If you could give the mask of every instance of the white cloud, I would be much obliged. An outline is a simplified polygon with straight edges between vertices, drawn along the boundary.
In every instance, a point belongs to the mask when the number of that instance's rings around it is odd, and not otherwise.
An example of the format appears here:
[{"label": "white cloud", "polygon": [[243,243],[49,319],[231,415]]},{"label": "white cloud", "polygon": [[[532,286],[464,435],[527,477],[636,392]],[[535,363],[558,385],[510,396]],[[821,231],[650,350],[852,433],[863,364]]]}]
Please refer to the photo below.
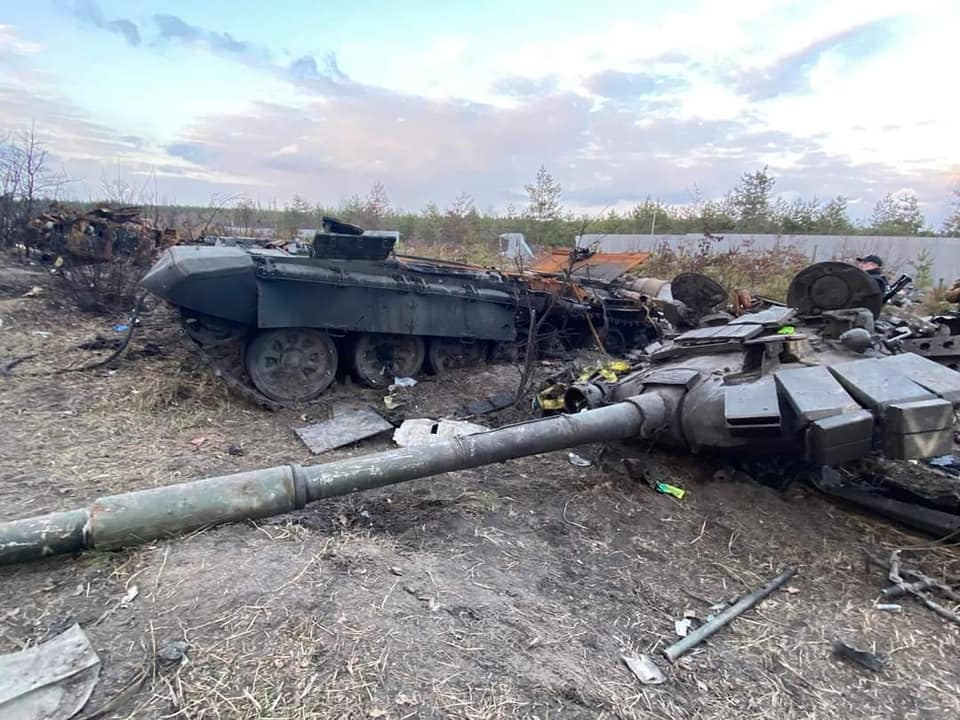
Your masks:
[{"label": "white cloud", "polygon": [[44,44],[25,40],[19,37],[14,27],[9,25],[0,24],[0,60],[4,54],[31,55],[41,52],[44,48]]},{"label": "white cloud", "polygon": [[[195,184],[258,184],[282,197],[298,192],[329,203],[334,193],[364,192],[373,179],[383,179],[396,201],[409,206],[467,189],[481,205],[504,205],[543,161],[568,189],[569,205],[586,209],[629,204],[649,193],[677,200],[695,182],[710,196],[729,188],[741,173],[767,163],[784,177],[777,187],[788,193],[865,195],[871,204],[877,192],[915,184],[925,194],[941,185],[946,198],[951,168],[960,170],[960,148],[952,135],[959,99],[946,82],[960,10],[947,0],[877,0],[871,3],[815,0],[802,4],[777,0],[723,4],[705,0],[692,9],[677,13],[666,6],[646,19],[606,18],[567,36],[532,32],[533,41],[485,43],[467,35],[441,34],[384,59],[362,39],[352,40],[335,61],[348,77],[314,84],[287,82],[285,63],[238,63],[207,48],[190,51],[194,73],[163,76],[155,52],[156,76],[171,82],[164,95],[164,124],[148,121],[156,106],[123,102],[122,114],[96,115],[101,97],[56,92],[56,84],[25,85],[26,69],[17,70],[18,90],[46,103],[58,152],[84,163],[113,162],[113,152],[142,172],[152,165],[174,186],[182,176]],[[18,48],[18,59],[41,52],[0,24],[0,58]],[[147,140],[133,149],[110,139],[138,127]],[[171,45],[161,61],[187,63],[183,48]],[[36,109],[0,109],[0,121],[26,117]],[[124,48],[131,58],[150,53],[145,33],[143,48]],[[877,20],[896,16],[891,33]]]},{"label": "white cloud", "polygon": [[947,171],[960,165],[960,142],[956,134],[956,118],[960,112],[960,96],[953,90],[948,68],[955,66],[955,28],[960,26],[960,7],[934,22],[911,23],[898,42],[884,52],[860,61],[825,57],[810,74],[811,91],[807,94],[779,98],[759,110],[766,124],[800,136],[817,137],[825,151],[846,153],[858,161],[908,165],[918,162],[932,170]]}]

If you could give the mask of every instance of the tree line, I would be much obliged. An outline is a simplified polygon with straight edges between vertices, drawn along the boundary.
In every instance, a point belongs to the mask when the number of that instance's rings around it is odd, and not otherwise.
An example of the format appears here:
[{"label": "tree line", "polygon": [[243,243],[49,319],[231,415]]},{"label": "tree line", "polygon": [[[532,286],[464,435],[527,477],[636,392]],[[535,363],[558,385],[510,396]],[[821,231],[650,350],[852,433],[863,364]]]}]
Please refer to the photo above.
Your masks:
[{"label": "tree line", "polygon": [[[355,195],[336,207],[314,204],[298,195],[281,207],[267,206],[246,198],[217,196],[207,208],[162,204],[148,178],[140,190],[121,180],[103,182],[103,199],[88,203],[72,203],[89,207],[102,202],[147,205],[153,218],[167,226],[189,229],[188,233],[226,231],[256,234],[266,231],[291,237],[301,230],[320,227],[322,215],[333,215],[366,228],[398,230],[406,249],[446,250],[446,255],[477,259],[496,255],[496,237],[505,232],[523,232],[530,243],[540,246],[569,246],[579,233],[697,234],[756,233],[856,235],[944,235],[960,237],[960,186],[953,191],[949,215],[940,228],[931,228],[922,214],[916,194],[906,190],[881,197],[869,218],[857,221],[851,219],[846,197],[783,200],[776,193],[776,180],[767,167],[743,174],[734,188],[719,199],[706,199],[697,186],[692,189],[690,202],[683,205],[667,204],[649,196],[628,210],[609,209],[591,216],[564,208],[562,187],[543,165],[525,188],[527,198],[520,208],[509,204],[504,212],[478,209],[472,196],[462,191],[445,208],[431,201],[417,213],[392,207],[385,185],[376,181],[366,196]],[[29,219],[60,195],[68,180],[50,169],[47,153],[32,127],[23,133],[0,133],[0,246],[13,244]]]},{"label": "tree line", "polygon": [[470,195],[462,192],[444,209],[430,202],[419,213],[393,209],[383,184],[376,182],[366,197],[354,195],[338,207],[313,206],[298,195],[281,210],[265,210],[249,200],[239,202],[233,215],[234,225],[243,228],[269,227],[286,233],[317,225],[321,215],[332,214],[366,228],[399,230],[403,239],[414,246],[467,244],[505,232],[524,232],[528,240],[541,245],[569,245],[578,233],[687,234],[749,233],[849,235],[960,236],[960,187],[953,192],[950,214],[940,229],[932,229],[924,218],[916,194],[906,191],[884,195],[876,204],[870,217],[860,221],[851,220],[846,197],[783,200],[775,195],[776,180],[767,167],[743,174],[737,185],[720,199],[705,199],[699,189],[694,187],[689,205],[671,205],[648,197],[627,211],[609,209],[597,215],[578,214],[564,208],[561,186],[542,165],[532,183],[525,186],[528,201],[520,210],[510,204],[505,212],[479,211]]}]

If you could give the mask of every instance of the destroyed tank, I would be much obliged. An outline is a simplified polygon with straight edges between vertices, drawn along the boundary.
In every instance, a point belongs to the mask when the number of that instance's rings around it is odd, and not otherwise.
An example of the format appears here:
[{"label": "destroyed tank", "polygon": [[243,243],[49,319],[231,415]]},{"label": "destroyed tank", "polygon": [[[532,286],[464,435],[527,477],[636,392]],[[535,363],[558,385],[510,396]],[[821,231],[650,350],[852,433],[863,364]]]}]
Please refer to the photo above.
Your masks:
[{"label": "destroyed tank", "polygon": [[759,312],[745,313],[722,324],[689,329],[652,348],[638,369],[613,383],[601,380],[572,383],[564,392],[564,411],[575,412],[653,393],[664,403],[667,416],[675,419],[664,428],[660,440],[692,450],[745,448],[795,457],[815,466],[833,465],[861,458],[879,447],[888,458],[929,458],[950,453],[953,442],[954,403],[960,403],[960,374],[914,353],[894,353],[875,325],[884,300],[875,282],[858,268],[839,262],[822,262],[802,270],[791,282],[786,305],[770,305]]},{"label": "destroyed tank", "polygon": [[605,340],[616,353],[646,343],[657,336],[644,303],[632,296],[623,297],[607,283],[585,280],[574,283],[528,273],[504,273],[482,267],[394,254],[395,236],[375,233],[326,217],[307,254],[291,254],[280,249],[215,246],[179,246],[168,249],[141,282],[146,289],[180,309],[186,334],[233,389],[262,405],[273,407],[308,402],[322,395],[340,371],[349,371],[364,385],[386,388],[397,377],[415,377],[424,366],[432,374],[479,364],[496,357],[511,357],[526,346],[532,319],[537,331],[535,349],[548,353]]},{"label": "destroyed tank", "polygon": [[[121,547],[217,524],[290,512],[317,500],[584,444],[634,440],[671,445],[691,453],[732,450],[740,455],[789,457],[812,468],[831,466],[879,453],[895,459],[933,458],[952,449],[954,409],[960,401],[960,374],[912,353],[891,354],[873,330],[882,299],[874,281],[857,268],[840,263],[821,263],[803,270],[791,283],[787,306],[773,305],[761,311],[743,314],[727,323],[689,329],[654,346],[616,381],[605,370],[562,388],[565,411],[515,425],[310,467],[282,466],[100,498],[85,508],[0,524],[0,564],[31,560],[50,554]],[[960,529],[960,516],[930,510],[921,520],[931,529]]]},{"label": "destroyed tank", "polygon": [[415,376],[425,364],[434,372],[483,361],[494,343],[513,342],[516,337],[517,285],[496,271],[416,258],[390,258],[396,238],[366,233],[355,227],[326,217],[324,232],[317,233],[308,255],[291,255],[281,250],[232,247],[182,246],[169,249],[141,282],[147,290],[180,308],[186,333],[237,389],[246,390],[257,399],[279,404],[312,401],[328,387],[345,364],[363,384],[385,388],[396,377]]}]

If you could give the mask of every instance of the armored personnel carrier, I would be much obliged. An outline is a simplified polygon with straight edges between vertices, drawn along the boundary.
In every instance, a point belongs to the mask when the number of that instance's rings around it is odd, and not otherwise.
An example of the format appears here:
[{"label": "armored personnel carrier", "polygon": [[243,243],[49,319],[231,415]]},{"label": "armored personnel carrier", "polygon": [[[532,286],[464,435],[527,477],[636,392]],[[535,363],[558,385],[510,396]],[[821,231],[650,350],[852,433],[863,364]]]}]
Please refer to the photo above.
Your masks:
[{"label": "armored personnel carrier", "polygon": [[272,407],[311,401],[321,395],[343,369],[370,387],[386,387],[397,377],[416,376],[424,366],[433,373],[474,365],[526,345],[532,326],[536,328],[535,348],[546,352],[606,340],[618,352],[658,337],[645,306],[637,297],[623,295],[605,281],[561,279],[537,273],[504,273],[482,267],[394,254],[395,237],[378,234],[326,217],[323,230],[317,234],[307,254],[291,254],[280,249],[221,246],[179,246],[168,249],[141,282],[146,289],[180,309],[187,335],[232,388],[258,403]]}]

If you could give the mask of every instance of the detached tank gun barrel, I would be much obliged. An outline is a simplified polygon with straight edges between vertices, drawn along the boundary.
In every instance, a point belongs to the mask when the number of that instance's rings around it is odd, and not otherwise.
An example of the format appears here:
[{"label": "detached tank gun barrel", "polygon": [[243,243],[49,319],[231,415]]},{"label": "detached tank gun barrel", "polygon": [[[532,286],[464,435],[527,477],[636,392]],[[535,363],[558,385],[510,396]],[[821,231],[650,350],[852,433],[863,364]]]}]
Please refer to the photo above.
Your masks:
[{"label": "detached tank gun barrel", "polygon": [[210,526],[286,513],[318,500],[460,470],[589,443],[651,435],[665,422],[662,406],[649,397],[639,397],[573,415],[560,415],[420,446],[399,449],[307,467],[288,465],[210,478],[100,498],[86,508],[0,523],[0,565],[29,561],[55,554],[78,552],[87,549],[110,549],[133,545]]}]

